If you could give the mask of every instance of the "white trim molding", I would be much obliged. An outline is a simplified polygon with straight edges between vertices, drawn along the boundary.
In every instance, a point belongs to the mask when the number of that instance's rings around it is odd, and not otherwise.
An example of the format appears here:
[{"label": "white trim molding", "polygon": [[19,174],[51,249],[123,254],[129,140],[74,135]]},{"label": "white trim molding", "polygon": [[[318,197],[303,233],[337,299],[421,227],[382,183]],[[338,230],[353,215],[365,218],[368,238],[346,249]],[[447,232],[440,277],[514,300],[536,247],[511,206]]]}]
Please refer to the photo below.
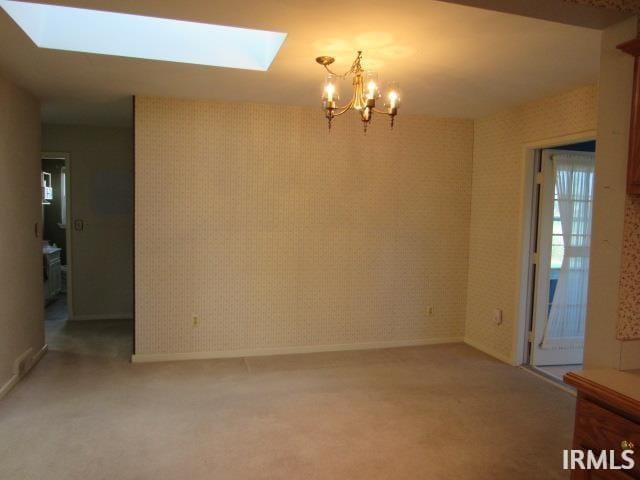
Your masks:
[{"label": "white trim molding", "polygon": [[71,164],[71,157],[69,153],[65,152],[41,152],[41,160],[64,160],[66,170],[65,174],[66,206],[67,217],[66,220],[66,225],[64,226],[66,243],[65,247],[66,259],[66,285],[67,303],[68,317],[73,318],[73,274],[72,253],[73,249],[72,245],[73,240],[72,215],[72,192],[71,177],[72,173]]},{"label": "white trim molding", "polygon": [[[532,290],[530,270],[531,266],[532,235],[532,218],[534,214],[534,168],[536,151],[557,146],[597,140],[597,130],[586,130],[564,135],[526,142],[523,146],[521,161],[521,190],[522,194],[520,209],[518,249],[519,248],[518,282],[515,289],[516,321],[512,341],[512,359],[500,358],[512,365],[521,365],[528,364],[527,352],[528,332],[531,327],[530,323],[529,296]],[[487,353],[498,358],[496,354],[483,350]],[[477,349],[482,350],[479,346],[473,345]]]},{"label": "white trim molding", "polygon": [[18,357],[15,362],[12,376],[5,384],[0,387],[0,400],[9,393],[10,390],[36,365],[48,350],[48,345],[46,344],[34,354],[32,353],[33,349],[31,347]]},{"label": "white trim molding", "polygon": [[274,347],[240,350],[211,351],[178,353],[144,353],[132,355],[131,362],[137,363],[208,359],[279,355],[358,350],[378,349],[429,345],[453,343],[463,343],[463,337],[446,337],[442,338],[375,342],[352,344]]},{"label": "white trim molding", "polygon": [[133,320],[133,314],[129,313],[121,313],[119,314],[92,314],[74,315],[73,317],[69,317],[69,320],[78,321],[108,320]]}]

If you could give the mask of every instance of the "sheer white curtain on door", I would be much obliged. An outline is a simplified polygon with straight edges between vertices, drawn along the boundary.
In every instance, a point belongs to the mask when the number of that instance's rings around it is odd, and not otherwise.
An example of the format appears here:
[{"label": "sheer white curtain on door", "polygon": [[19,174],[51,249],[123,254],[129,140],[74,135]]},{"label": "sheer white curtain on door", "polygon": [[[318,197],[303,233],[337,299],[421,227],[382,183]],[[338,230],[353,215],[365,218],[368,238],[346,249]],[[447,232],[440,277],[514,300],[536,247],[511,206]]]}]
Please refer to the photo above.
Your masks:
[{"label": "sheer white curtain on door", "polygon": [[593,157],[567,154],[552,156],[555,180],[556,200],[560,218],[564,248],[564,253],[554,297],[550,309],[541,344],[542,348],[556,348],[563,349],[583,347],[587,300],[590,244],[591,236],[594,165]]}]

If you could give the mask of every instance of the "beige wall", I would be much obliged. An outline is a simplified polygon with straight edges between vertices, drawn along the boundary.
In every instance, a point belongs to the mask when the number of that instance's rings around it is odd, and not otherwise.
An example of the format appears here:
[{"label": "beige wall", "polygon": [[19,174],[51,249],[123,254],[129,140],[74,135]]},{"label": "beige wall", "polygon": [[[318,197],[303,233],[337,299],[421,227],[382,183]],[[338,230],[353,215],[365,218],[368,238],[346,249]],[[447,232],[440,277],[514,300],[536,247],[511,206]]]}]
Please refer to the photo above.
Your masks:
[{"label": "beige wall", "polygon": [[[586,87],[517,107],[476,121],[473,159],[472,204],[470,235],[469,268],[465,340],[472,345],[510,363],[516,363],[516,342],[522,259],[522,247],[523,203],[525,183],[525,145],[596,129],[597,91],[596,87]],[[492,313],[494,309],[503,309],[503,324],[497,325],[493,322]]]},{"label": "beige wall", "polygon": [[72,230],[72,246],[73,316],[79,319],[132,317],[133,309],[133,133],[131,128],[47,125],[43,126],[42,151],[70,153],[71,162],[71,219],[84,221],[84,229],[80,231]]},{"label": "beige wall", "polygon": [[[473,132],[472,121],[401,116],[394,131],[379,117],[364,135],[357,117],[348,115],[337,120],[330,134],[318,109],[248,104],[230,104],[138,97],[136,107],[136,359],[152,359],[155,354],[207,352],[215,354],[268,351],[272,349],[381,345],[461,339],[464,329]],[[427,306],[433,306],[433,316],[426,316]]]},{"label": "beige wall", "polygon": [[41,209],[40,176],[40,115],[38,101],[0,75],[0,172],[0,263],[2,270],[0,276],[0,395],[4,386],[14,378],[12,369],[15,359],[31,348],[34,355],[44,346],[43,322],[43,285],[41,241],[35,234],[35,224],[40,222]]},{"label": "beige wall", "polygon": [[[622,340],[640,340],[640,196],[627,196],[625,209],[621,267],[619,318],[617,329],[618,338]],[[623,98],[631,100],[629,73],[632,68],[632,59],[626,56],[620,57],[620,51],[610,49],[611,60],[620,62],[619,72],[615,72],[621,77],[612,77],[610,95],[617,99],[616,90],[624,92]],[[638,344],[623,344],[623,367],[628,368],[640,368],[640,349]],[[620,38],[626,35],[631,39],[635,30],[633,22],[628,22],[618,27],[609,34],[611,46]],[[625,152],[620,152],[615,163],[624,166],[626,158]],[[625,120],[623,109],[620,113],[620,124]],[[616,78],[621,84],[615,85]]]},{"label": "beige wall", "polygon": [[616,49],[616,45],[634,37],[637,31],[637,23],[635,19],[630,20],[609,28],[603,32],[601,62],[598,142],[596,156],[596,185],[594,201],[592,246],[590,276],[590,289],[585,344],[585,365],[592,367],[640,368],[640,349],[636,342],[627,342],[626,346],[616,339],[616,328],[619,311],[619,288],[621,269],[625,200],[626,168],[628,156],[628,139],[633,73],[633,59]]}]

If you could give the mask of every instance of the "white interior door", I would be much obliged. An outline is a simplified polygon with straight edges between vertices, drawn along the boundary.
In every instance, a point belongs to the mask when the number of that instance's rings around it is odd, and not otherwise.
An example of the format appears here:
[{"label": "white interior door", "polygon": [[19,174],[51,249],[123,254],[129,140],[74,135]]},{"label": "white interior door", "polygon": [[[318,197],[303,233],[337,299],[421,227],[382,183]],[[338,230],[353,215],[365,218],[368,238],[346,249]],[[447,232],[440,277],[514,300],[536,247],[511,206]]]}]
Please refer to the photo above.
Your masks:
[{"label": "white interior door", "polygon": [[542,178],[540,194],[537,250],[535,257],[536,268],[531,355],[531,364],[536,366],[582,364],[588,283],[595,156],[593,153],[555,150],[542,150]]}]

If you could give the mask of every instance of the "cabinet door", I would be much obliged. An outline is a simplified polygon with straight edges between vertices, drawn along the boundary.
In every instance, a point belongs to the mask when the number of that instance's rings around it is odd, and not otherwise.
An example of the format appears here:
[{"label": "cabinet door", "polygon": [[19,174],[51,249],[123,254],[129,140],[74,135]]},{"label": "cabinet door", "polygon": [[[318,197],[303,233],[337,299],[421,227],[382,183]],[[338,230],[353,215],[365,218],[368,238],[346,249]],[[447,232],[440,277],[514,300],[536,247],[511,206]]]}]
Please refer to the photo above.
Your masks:
[{"label": "cabinet door", "polygon": [[634,82],[634,87],[630,136],[630,143],[627,176],[627,194],[636,195],[640,194],[640,132],[638,131],[640,128],[640,56],[640,43],[636,43],[636,52]]},{"label": "cabinet door", "polygon": [[59,256],[53,260],[49,267],[50,279],[50,283],[51,295],[54,296],[60,293],[62,284],[61,283],[61,265]]},{"label": "cabinet door", "polygon": [[627,193],[631,195],[636,195],[640,194],[640,36],[617,46],[617,48],[631,55],[635,58],[632,104],[629,154],[627,176]]},{"label": "cabinet door", "polygon": [[621,472],[612,470],[608,471],[580,470],[574,470],[571,475],[571,480],[633,480],[637,478]]},{"label": "cabinet door", "polygon": [[[640,134],[636,132],[632,135],[636,138],[632,138],[631,152],[628,167],[628,174],[627,193],[631,195],[640,195]],[[640,128],[640,122],[639,122],[638,128]]]},{"label": "cabinet door", "polygon": [[[614,450],[616,454],[616,463],[621,464],[622,441],[631,442],[635,445],[640,445],[640,426],[634,422],[591,402],[583,398],[578,398],[576,405],[576,416],[573,449],[591,450],[598,454],[603,450]],[[640,468],[639,455],[634,453],[635,466],[634,470],[576,470],[572,472],[571,480],[627,480],[640,478]]]}]

